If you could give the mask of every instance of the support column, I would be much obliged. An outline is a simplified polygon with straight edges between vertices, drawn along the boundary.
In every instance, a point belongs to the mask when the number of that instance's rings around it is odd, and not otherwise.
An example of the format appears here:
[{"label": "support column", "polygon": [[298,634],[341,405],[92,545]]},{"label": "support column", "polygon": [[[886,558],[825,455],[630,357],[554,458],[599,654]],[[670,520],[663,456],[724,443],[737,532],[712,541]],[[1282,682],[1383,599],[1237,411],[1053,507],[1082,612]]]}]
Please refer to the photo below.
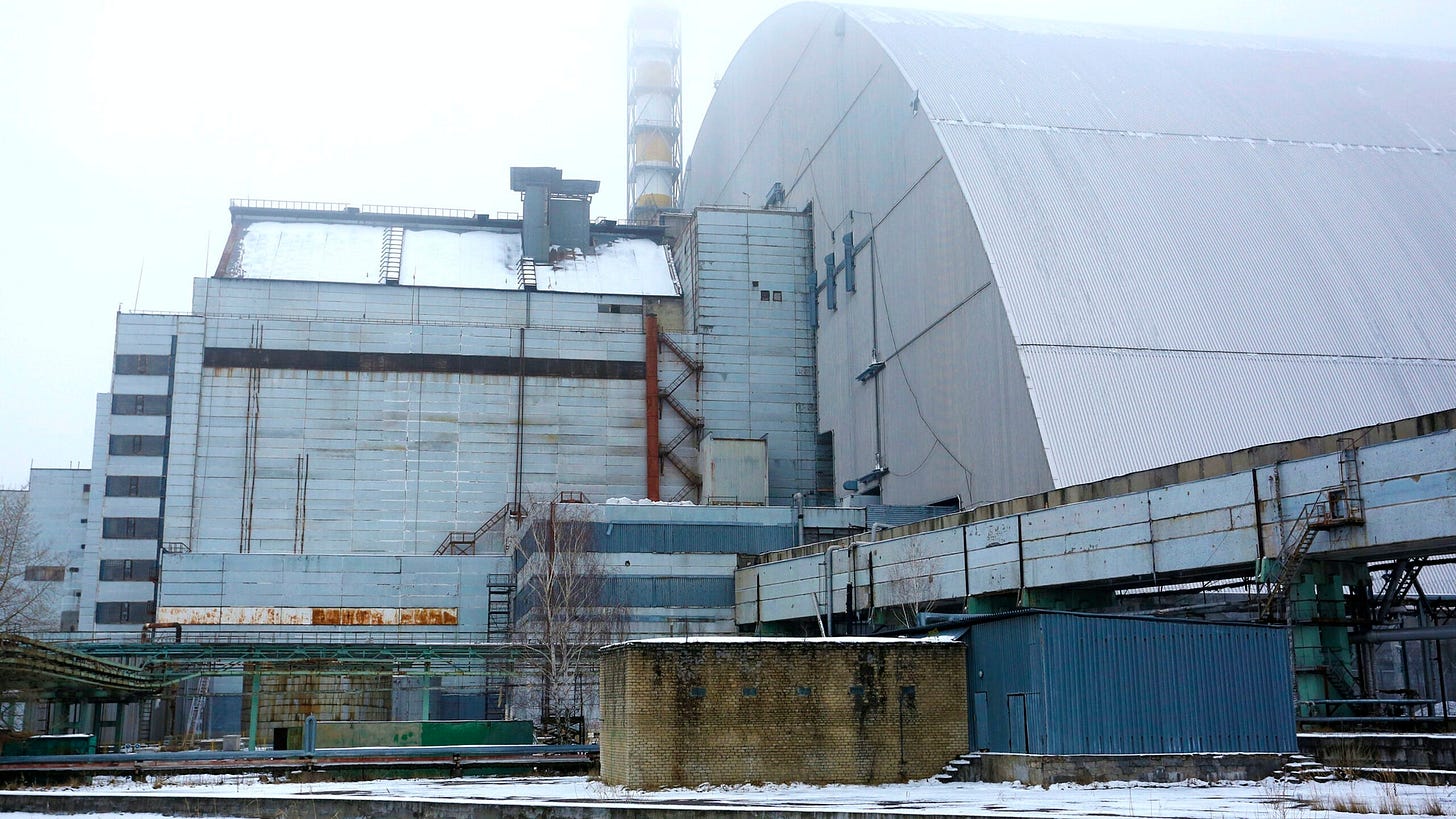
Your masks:
[{"label": "support column", "polygon": [[[1350,699],[1363,696],[1362,685],[1350,639],[1350,627],[1353,620],[1345,590],[1346,585],[1359,584],[1369,571],[1364,565],[1322,561],[1307,561],[1299,580],[1291,587],[1288,601],[1297,698],[1301,701]],[[1330,713],[1326,708],[1303,708],[1301,714],[1320,715]]]},{"label": "support column", "polygon": [[431,677],[426,674],[422,679],[422,685],[423,697],[422,696],[421,722],[429,722],[431,718]]},{"label": "support column", "polygon": [[251,676],[251,692],[249,712],[248,743],[249,750],[258,750],[258,744],[257,740],[258,732],[260,691],[261,687],[261,673],[256,671]]}]

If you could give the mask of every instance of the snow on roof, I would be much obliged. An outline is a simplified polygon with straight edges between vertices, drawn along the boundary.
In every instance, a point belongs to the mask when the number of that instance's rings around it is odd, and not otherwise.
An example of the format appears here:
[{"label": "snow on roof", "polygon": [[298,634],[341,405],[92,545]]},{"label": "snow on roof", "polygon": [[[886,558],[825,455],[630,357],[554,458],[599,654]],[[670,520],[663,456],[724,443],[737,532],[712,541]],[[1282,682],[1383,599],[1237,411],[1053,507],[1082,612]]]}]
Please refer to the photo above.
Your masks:
[{"label": "snow on roof", "polygon": [[[386,228],[378,225],[264,221],[247,224],[229,269],[240,277],[373,284],[380,281],[380,259]],[[406,229],[404,235],[399,278],[403,285],[519,290],[517,269],[521,254],[520,233],[479,230]],[[663,247],[648,239],[618,238],[592,248],[596,252],[561,260],[553,266],[540,265],[537,269],[537,289],[547,291],[627,295],[678,296]]]}]

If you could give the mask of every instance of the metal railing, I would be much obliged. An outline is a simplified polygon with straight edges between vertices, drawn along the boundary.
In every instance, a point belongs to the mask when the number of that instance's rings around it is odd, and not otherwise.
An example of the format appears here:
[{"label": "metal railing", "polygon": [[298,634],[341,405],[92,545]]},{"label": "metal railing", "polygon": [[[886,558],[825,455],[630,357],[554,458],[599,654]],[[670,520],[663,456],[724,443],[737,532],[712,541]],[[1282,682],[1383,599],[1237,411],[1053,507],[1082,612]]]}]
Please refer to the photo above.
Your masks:
[{"label": "metal railing", "polygon": [[229,204],[230,208],[277,210],[298,210],[336,212],[343,212],[350,207],[347,203],[316,201],[288,200],[254,199],[230,199]]},{"label": "metal railing", "polygon": [[381,215],[395,215],[474,219],[477,215],[475,211],[467,209],[439,208],[430,207],[365,204],[358,207],[361,213]]},{"label": "metal railing", "polygon": [[475,211],[467,209],[371,204],[363,204],[356,207],[348,203],[320,201],[259,199],[243,198],[229,200],[230,208],[290,211],[306,211],[339,213],[354,210],[361,214],[403,216],[413,216],[464,219],[475,219],[477,215]]}]

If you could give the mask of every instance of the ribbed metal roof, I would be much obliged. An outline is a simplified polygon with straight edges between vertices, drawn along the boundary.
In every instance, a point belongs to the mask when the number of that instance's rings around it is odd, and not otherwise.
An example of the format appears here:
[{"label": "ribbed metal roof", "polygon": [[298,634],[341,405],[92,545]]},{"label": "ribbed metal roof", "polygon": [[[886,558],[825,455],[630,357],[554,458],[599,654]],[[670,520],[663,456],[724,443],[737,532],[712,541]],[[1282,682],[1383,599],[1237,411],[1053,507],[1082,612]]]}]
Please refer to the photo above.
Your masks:
[{"label": "ribbed metal roof", "polygon": [[978,224],[1024,367],[1056,486],[1063,486],[1277,440],[1297,438],[1456,406],[1456,60],[1396,57],[1309,43],[1019,24],[915,11],[846,9],[881,42],[918,94],[919,110],[934,122]]}]

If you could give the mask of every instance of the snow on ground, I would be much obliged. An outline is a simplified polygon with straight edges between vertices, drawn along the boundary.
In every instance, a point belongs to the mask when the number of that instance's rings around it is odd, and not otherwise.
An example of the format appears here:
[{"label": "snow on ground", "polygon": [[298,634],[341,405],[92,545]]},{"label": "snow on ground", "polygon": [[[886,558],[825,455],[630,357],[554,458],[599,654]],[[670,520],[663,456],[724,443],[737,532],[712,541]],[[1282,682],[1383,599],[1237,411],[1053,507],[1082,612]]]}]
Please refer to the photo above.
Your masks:
[{"label": "snow on ground", "polygon": [[1375,817],[1403,814],[1456,815],[1456,788],[1389,784],[1367,781],[1295,784],[1273,781],[1210,784],[1196,781],[1169,785],[1118,782],[1038,788],[1012,783],[939,783],[930,780],[882,786],[834,785],[830,786],[786,785],[706,787],[647,792],[611,787],[584,777],[480,777],[300,783],[270,782],[257,775],[189,775],[137,782],[125,778],[99,777],[87,787],[55,789],[59,792],[141,793],[184,796],[327,797],[589,805],[655,805],[678,808],[774,808],[896,812],[988,817],[1012,815],[1159,817],[1166,819],[1335,819],[1354,816]]}]

